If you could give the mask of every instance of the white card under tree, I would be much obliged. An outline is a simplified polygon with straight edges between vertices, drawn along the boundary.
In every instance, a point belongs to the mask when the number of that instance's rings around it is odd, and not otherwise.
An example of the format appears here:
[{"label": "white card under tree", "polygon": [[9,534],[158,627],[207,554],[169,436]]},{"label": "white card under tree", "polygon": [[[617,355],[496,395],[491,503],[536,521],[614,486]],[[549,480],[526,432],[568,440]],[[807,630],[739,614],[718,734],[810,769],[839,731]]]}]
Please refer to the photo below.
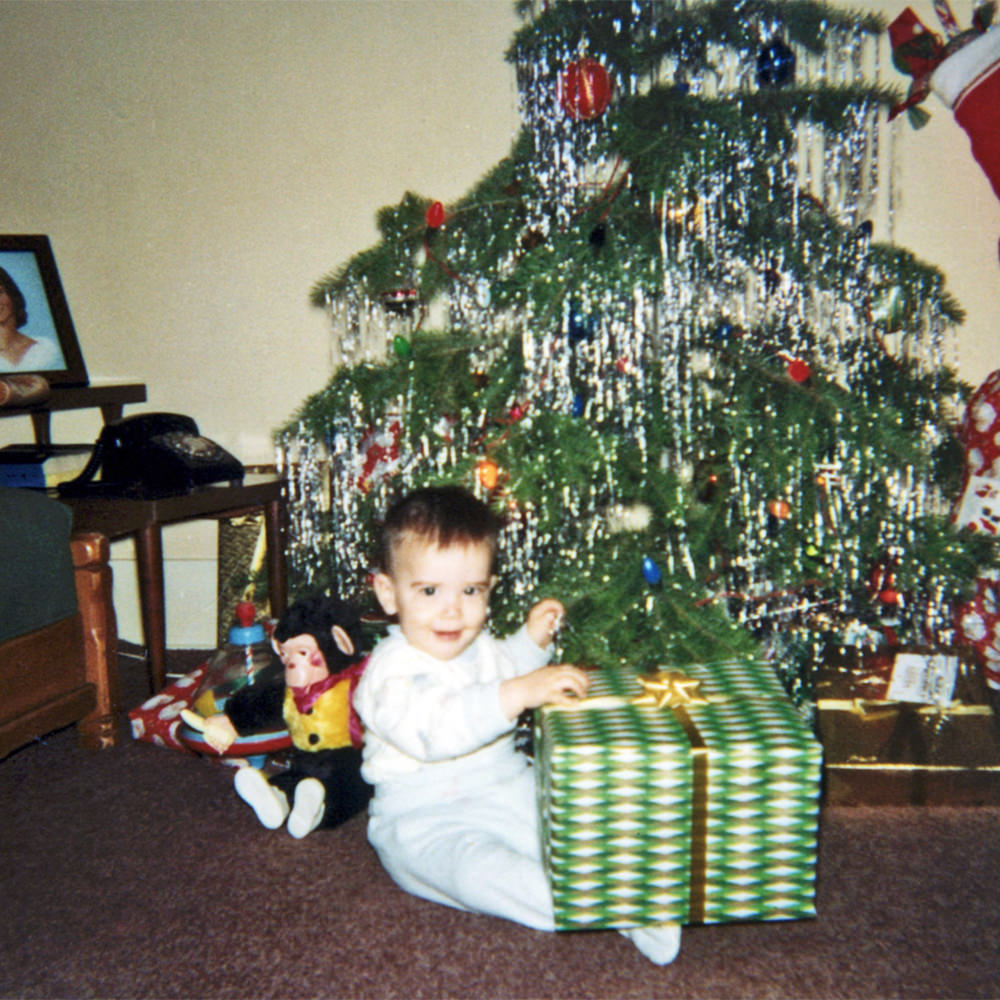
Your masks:
[{"label": "white card under tree", "polygon": [[958,668],[958,657],[941,654],[896,653],[892,675],[886,697],[891,701],[945,705],[952,700]]}]

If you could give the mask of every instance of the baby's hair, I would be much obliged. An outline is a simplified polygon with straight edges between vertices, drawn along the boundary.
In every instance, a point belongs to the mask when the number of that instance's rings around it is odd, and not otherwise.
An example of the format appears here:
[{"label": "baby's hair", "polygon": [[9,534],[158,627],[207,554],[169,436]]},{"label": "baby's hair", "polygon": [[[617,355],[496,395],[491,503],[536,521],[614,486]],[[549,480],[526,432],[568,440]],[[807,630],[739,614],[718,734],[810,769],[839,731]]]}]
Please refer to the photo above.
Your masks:
[{"label": "baby's hair", "polygon": [[443,548],[456,544],[462,545],[488,543],[491,551],[491,561],[495,562],[502,521],[489,507],[464,488],[456,486],[438,486],[415,489],[390,506],[383,523],[375,554],[375,568],[380,572],[391,573],[394,552],[405,538],[412,537]]}]

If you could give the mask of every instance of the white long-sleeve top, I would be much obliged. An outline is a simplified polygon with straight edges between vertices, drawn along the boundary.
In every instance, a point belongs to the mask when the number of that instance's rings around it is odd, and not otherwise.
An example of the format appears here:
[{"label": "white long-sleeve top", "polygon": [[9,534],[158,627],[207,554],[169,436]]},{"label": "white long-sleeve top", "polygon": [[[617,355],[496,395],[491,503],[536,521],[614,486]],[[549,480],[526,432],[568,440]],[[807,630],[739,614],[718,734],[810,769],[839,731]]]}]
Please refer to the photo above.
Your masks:
[{"label": "white long-sleeve top", "polygon": [[483,631],[465,652],[452,660],[442,661],[411,646],[397,626],[374,649],[354,696],[354,706],[365,726],[363,776],[380,794],[386,784],[433,786],[446,781],[453,784],[457,772],[485,774],[505,758],[514,757],[513,733],[516,722],[507,718],[500,706],[499,688],[502,681],[530,672],[548,663],[551,652],[538,647],[523,628],[507,639],[498,640]]}]

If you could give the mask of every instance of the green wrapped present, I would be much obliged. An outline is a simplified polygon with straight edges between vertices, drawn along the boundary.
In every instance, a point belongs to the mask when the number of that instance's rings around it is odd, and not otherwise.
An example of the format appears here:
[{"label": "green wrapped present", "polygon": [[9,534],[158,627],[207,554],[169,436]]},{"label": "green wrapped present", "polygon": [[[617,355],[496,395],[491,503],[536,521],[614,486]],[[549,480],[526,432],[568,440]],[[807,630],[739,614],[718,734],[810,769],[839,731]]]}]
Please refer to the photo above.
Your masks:
[{"label": "green wrapped present", "polygon": [[822,750],[770,666],[750,661],[692,665],[647,676],[621,669],[594,671],[589,696],[570,708],[547,706],[535,712],[535,755],[546,864],[552,888],[557,927],[564,929],[627,927],[661,923],[691,924],[814,917],[816,850]]}]

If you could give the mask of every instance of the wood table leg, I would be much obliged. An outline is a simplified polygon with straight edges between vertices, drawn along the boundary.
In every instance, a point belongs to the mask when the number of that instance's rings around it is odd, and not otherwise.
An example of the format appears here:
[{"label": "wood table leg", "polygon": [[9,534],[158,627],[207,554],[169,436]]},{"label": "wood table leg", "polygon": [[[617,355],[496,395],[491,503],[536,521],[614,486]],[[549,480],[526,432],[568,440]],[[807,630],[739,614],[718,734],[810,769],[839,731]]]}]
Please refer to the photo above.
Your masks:
[{"label": "wood table leg", "polygon": [[166,638],[164,581],[161,527],[155,523],[146,526],[136,533],[135,540],[141,611],[151,679],[154,694],[159,692],[165,684],[166,672]]},{"label": "wood table leg", "polygon": [[47,446],[51,444],[50,411],[37,411],[31,413],[31,419],[33,427],[33,431],[36,445]]},{"label": "wood table leg", "polygon": [[284,502],[279,499],[264,504],[265,536],[268,570],[270,607],[272,616],[276,618],[283,614],[287,606],[287,576],[285,556],[285,539]]}]

